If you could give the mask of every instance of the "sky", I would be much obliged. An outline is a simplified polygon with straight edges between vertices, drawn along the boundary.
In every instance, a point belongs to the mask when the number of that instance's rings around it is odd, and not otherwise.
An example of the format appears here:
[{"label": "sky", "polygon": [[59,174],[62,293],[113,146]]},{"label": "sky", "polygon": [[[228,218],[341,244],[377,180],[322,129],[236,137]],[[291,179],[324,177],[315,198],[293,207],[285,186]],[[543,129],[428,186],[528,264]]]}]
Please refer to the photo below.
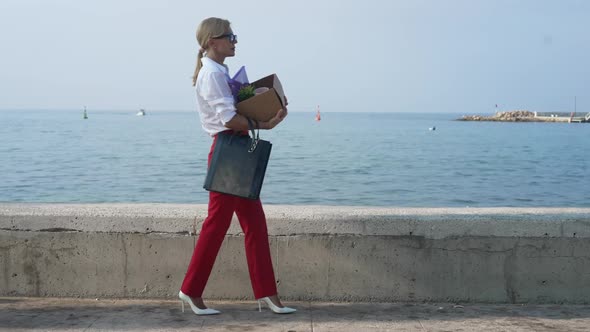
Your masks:
[{"label": "sky", "polygon": [[227,1],[85,0],[1,0],[0,5],[0,110],[55,109],[128,110],[188,111],[195,109],[195,94],[191,79],[199,47],[194,36],[200,20],[213,16],[229,19],[239,40],[235,57],[226,59],[231,74],[245,64],[250,81],[276,72],[291,103],[289,111],[314,111],[317,105],[325,112],[438,112],[472,114],[493,113],[497,104],[499,110],[566,111],[590,112],[590,1],[580,0],[367,0]]}]

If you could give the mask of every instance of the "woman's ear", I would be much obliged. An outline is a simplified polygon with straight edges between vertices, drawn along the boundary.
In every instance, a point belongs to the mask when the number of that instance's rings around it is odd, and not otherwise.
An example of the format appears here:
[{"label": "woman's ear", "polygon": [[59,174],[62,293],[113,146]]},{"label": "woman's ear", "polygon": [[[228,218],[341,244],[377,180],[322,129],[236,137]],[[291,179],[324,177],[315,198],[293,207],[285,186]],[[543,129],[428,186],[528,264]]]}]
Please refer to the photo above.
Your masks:
[{"label": "woman's ear", "polygon": [[207,49],[214,49],[215,47],[215,39],[212,39],[212,38],[208,40],[206,44],[208,45]]}]

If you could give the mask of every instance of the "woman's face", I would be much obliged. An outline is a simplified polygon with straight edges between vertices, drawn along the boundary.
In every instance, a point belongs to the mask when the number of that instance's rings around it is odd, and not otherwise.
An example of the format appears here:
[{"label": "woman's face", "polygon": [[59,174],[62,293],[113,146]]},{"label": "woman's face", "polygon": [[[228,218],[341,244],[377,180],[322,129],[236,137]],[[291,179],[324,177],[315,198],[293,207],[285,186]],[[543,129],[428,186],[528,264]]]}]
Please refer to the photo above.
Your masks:
[{"label": "woman's face", "polygon": [[221,56],[226,57],[231,57],[235,56],[235,46],[237,43],[237,37],[230,29],[230,31],[220,36],[212,38],[213,45],[212,45],[216,53]]}]

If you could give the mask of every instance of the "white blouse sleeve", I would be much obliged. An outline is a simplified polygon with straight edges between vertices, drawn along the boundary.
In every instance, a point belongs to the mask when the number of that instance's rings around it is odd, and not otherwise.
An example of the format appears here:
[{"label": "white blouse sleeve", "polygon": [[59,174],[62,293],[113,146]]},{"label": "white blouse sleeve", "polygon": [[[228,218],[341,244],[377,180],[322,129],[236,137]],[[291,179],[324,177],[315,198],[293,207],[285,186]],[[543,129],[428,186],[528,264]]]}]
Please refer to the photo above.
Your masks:
[{"label": "white blouse sleeve", "polygon": [[206,87],[200,91],[201,95],[204,99],[215,112],[224,125],[232,119],[236,114],[236,109],[234,103],[234,98],[224,73],[218,72],[211,72],[204,78],[203,87]]}]

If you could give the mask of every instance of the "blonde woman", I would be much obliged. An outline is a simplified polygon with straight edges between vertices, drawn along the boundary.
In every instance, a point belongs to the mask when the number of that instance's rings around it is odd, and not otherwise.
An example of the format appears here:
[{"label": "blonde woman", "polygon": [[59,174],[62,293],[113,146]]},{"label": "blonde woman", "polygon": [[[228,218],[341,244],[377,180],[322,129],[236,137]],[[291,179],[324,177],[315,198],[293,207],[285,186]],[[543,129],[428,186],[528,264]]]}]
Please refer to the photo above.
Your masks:
[{"label": "blonde woman", "polygon": [[[245,235],[246,254],[251,282],[255,297],[259,302],[259,311],[261,302],[265,302],[273,312],[282,314],[295,312],[297,310],[283,306],[277,293],[276,283],[272,265],[265,215],[260,200],[253,200],[210,191],[209,196],[208,215],[204,222],[190,263],[179,293],[183,308],[186,301],[196,315],[213,315],[221,312],[206,307],[202,299],[202,294],[211,272],[213,265],[235,211]],[[225,58],[235,56],[237,37],[231,29],[229,20],[211,17],[202,21],[197,30],[197,40],[200,46],[193,82],[197,93],[197,108],[203,129],[214,139],[208,156],[210,162],[218,133],[228,131],[243,132],[248,130],[248,119],[236,113],[233,96],[230,89],[228,68],[224,64]],[[285,119],[288,111],[285,107],[279,111],[275,117],[268,121],[259,123],[260,129],[272,129]]]}]

